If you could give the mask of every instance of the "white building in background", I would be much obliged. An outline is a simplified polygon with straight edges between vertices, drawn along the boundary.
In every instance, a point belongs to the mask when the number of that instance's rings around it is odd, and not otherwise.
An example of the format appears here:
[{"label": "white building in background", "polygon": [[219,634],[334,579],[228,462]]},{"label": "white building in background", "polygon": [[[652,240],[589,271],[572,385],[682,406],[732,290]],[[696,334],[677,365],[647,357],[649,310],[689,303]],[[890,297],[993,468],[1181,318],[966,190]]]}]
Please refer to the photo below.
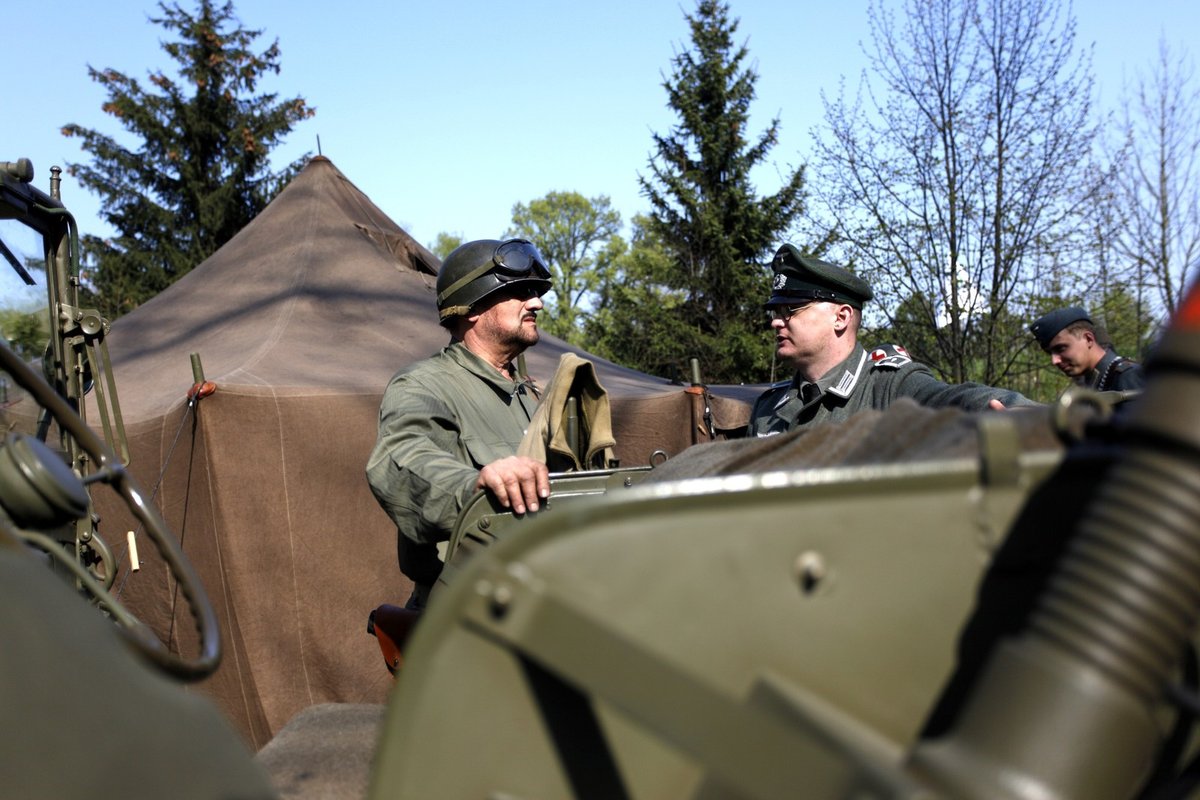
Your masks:
[{"label": "white building in background", "polygon": [[[956,290],[954,284],[957,284],[957,293],[958,305],[960,309],[960,322],[981,309],[983,294],[971,278],[967,270],[960,266],[957,271],[957,281],[952,281],[948,275],[943,282],[943,297],[950,298]],[[951,321],[951,313],[950,304],[946,301],[937,313],[937,324],[939,328],[949,325]]]}]

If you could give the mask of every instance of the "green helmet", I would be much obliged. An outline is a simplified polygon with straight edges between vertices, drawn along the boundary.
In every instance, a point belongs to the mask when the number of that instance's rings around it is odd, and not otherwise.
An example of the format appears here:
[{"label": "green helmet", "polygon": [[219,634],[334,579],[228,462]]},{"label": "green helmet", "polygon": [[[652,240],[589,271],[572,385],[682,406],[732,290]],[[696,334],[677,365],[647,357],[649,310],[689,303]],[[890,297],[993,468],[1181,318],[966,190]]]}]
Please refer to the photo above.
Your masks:
[{"label": "green helmet", "polygon": [[482,299],[503,288],[527,283],[541,295],[551,289],[551,274],[545,260],[532,243],[521,238],[503,241],[486,239],[465,243],[450,253],[443,263],[436,282],[439,318],[443,325],[451,318],[468,314]]}]

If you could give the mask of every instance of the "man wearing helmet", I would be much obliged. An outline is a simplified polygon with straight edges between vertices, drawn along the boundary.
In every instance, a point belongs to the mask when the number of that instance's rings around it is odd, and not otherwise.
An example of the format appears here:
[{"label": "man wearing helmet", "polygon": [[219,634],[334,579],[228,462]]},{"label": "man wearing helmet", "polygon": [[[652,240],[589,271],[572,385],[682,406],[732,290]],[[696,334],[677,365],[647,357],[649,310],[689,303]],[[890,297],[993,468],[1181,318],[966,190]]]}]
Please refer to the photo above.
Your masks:
[{"label": "man wearing helmet", "polygon": [[550,273],[543,257],[529,241],[479,240],[463,244],[446,257],[436,282],[440,324],[451,332],[451,342],[436,355],[400,370],[389,382],[381,403],[378,439],[366,467],[367,479],[377,500],[397,525],[399,567],[416,585],[407,607],[421,609],[443,566],[435,545],[448,538],[458,513],[475,492],[484,488],[518,514],[536,510],[549,493],[548,471],[544,463],[515,454],[538,403],[531,382],[516,369],[517,357],[540,339],[535,315],[543,307],[540,297],[551,288]]},{"label": "man wearing helmet", "polygon": [[774,273],[771,296],[765,304],[775,336],[777,357],[795,366],[795,377],[772,386],[758,398],[752,412],[749,435],[763,437],[823,423],[841,421],[864,409],[884,409],[899,397],[909,397],[922,404],[936,407],[957,406],[973,410],[1035,404],[1019,393],[973,383],[947,384],[936,379],[929,368],[912,360],[902,346],[888,344],[866,350],[857,340],[863,305],[874,297],[869,283],[843,268],[800,253],[796,247],[788,243],[778,249],[771,265]]}]

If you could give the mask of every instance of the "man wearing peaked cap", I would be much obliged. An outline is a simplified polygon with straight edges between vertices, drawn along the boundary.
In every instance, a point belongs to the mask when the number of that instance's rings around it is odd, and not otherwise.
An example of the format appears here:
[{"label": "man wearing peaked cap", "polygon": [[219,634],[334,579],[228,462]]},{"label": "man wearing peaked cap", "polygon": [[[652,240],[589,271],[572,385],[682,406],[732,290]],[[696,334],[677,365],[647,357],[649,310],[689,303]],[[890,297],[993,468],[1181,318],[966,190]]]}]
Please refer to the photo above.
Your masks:
[{"label": "man wearing peaked cap", "polygon": [[868,283],[848,270],[813,257],[803,255],[792,244],[785,244],[777,252],[772,262],[774,277],[772,284],[772,294],[765,305],[769,308],[776,305],[793,305],[802,300],[837,302],[845,302],[860,310],[866,301],[873,299],[873,291]]},{"label": "man wearing peaked cap", "polygon": [[971,383],[951,385],[937,380],[927,366],[914,362],[901,345],[887,344],[867,350],[857,340],[864,304],[874,297],[870,284],[846,269],[803,254],[793,244],[783,244],[772,261],[773,278],[771,295],[765,304],[775,336],[776,356],[796,368],[794,378],[774,385],[756,400],[748,432],[753,436],[767,436],[827,422],[839,422],[864,409],[884,409],[899,397],[909,397],[927,406],[958,406],[972,411],[1035,404],[1017,392]]},{"label": "man wearing peaked cap", "polygon": [[1141,365],[1117,355],[1104,329],[1092,321],[1083,307],[1073,306],[1052,311],[1032,323],[1030,330],[1044,351],[1050,355],[1052,364],[1073,380],[1078,385],[1099,391],[1143,389],[1145,378]]}]

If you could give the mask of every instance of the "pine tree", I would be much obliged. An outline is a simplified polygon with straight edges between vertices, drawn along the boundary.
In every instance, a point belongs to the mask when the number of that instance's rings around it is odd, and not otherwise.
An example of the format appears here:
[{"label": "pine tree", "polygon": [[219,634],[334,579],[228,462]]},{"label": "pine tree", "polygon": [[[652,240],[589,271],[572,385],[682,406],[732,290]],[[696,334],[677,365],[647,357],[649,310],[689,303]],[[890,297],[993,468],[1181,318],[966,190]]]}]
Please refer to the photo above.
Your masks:
[{"label": "pine tree", "polygon": [[270,151],[301,121],[316,113],[301,97],[279,100],[275,94],[253,95],[263,74],[280,72],[278,41],[256,54],[251,48],[263,31],[242,28],[230,1],[218,6],[210,0],[200,0],[194,15],[175,4],[158,3],[163,16],[149,19],[178,37],[162,47],[179,65],[177,81],[157,70],[148,76],[154,90],[146,90],[134,79],[113,69],[89,69],[89,76],[109,92],[103,110],[117,119],[140,142],[132,148],[103,133],[71,123],[63,128],[64,136],[81,138],[94,163],[68,165],[71,174],[102,198],[102,215],[118,234],[112,239],[84,236],[84,255],[91,265],[84,282],[98,308],[111,318],[130,311],[187,273],[242,229],[302,166],[303,157],[276,172],[270,169]]},{"label": "pine tree", "polygon": [[[692,47],[674,56],[672,76],[662,83],[679,122],[669,135],[654,135],[655,153],[639,185],[652,206],[647,233],[667,251],[672,267],[661,277],[678,301],[668,310],[660,306],[641,309],[625,328],[636,334],[626,340],[629,354],[665,351],[645,339],[672,338],[670,350],[700,358],[705,379],[711,382],[760,381],[768,377],[773,349],[765,328],[762,304],[767,296],[770,274],[764,265],[803,206],[804,170],[793,170],[777,193],[759,198],[750,175],[778,142],[778,117],[753,142],[745,135],[757,74],[744,64],[748,48],[733,43],[739,21],[730,17],[729,6],[717,0],[700,0],[694,15],[685,15],[691,30]],[[670,365],[627,362],[661,374]],[[673,365],[686,374],[686,365]],[[651,276],[628,276],[634,281]]]},{"label": "pine tree", "polygon": [[602,282],[594,309],[585,322],[584,346],[595,354],[664,378],[684,382],[689,378],[689,360],[696,355],[687,314],[682,313],[683,294],[669,287],[675,264],[658,236],[650,230],[650,219],[644,215],[636,215],[631,222],[633,231],[631,246],[617,258],[616,272]]}]

